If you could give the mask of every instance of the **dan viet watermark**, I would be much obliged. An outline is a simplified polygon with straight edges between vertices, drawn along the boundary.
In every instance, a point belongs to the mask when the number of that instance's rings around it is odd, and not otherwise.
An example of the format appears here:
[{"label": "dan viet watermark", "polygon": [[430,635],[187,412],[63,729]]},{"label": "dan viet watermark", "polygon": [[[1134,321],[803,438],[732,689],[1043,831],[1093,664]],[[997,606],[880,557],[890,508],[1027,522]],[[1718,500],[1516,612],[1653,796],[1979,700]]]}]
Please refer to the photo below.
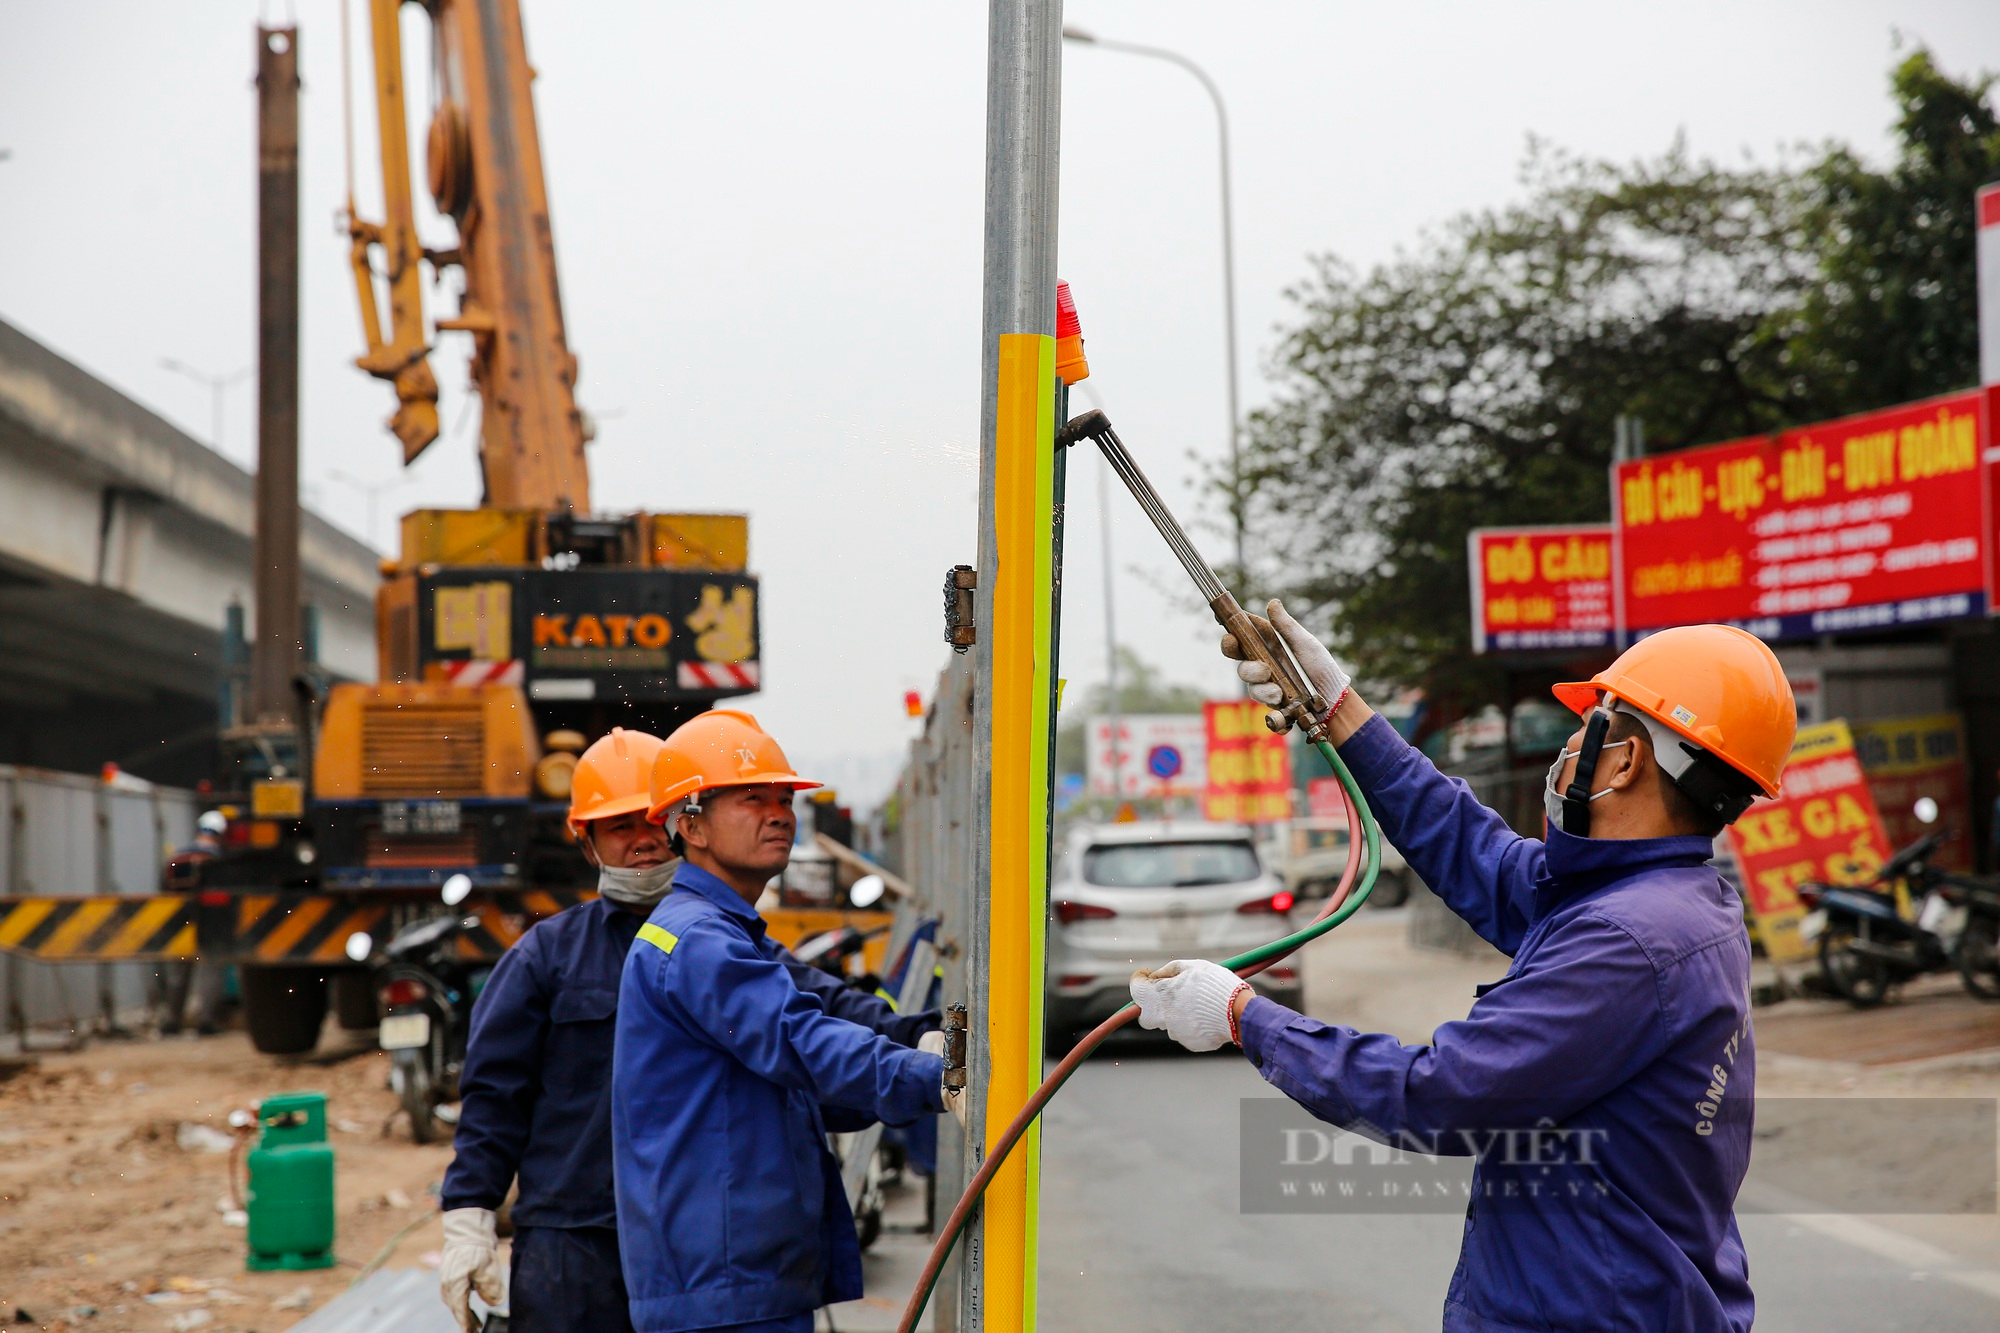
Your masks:
[{"label": "dan viet watermark", "polygon": [[1346,1128],[1322,1122],[1288,1099],[1250,1098],[1240,1103],[1241,1207],[1245,1213],[1366,1214],[1463,1213],[1476,1204],[1481,1210],[1595,1209],[1604,1198],[1640,1196],[1664,1184],[1696,1193],[1725,1188],[1737,1178],[1746,1146],[1750,1164],[1735,1201],[1738,1213],[1992,1214],[2000,1210],[2000,1101],[1992,1098],[1767,1098],[1690,1120],[1676,1105],[1636,1111],[1628,1104],[1614,1120],[1583,1114],[1564,1124],[1539,1114],[1508,1115],[1492,1102],[1441,1114],[1426,1128],[1390,1133],[1362,1123]]}]

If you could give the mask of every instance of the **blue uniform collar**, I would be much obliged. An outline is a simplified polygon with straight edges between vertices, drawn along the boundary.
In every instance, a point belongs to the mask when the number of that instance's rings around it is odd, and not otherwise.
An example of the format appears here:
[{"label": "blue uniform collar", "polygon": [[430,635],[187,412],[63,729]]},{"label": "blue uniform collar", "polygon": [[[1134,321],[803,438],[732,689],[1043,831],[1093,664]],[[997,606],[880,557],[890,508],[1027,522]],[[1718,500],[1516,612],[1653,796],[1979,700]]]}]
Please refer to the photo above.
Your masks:
[{"label": "blue uniform collar", "polygon": [[762,934],[764,922],[753,906],[745,901],[737,891],[718,877],[684,859],[674,876],[674,893],[685,892],[708,902],[740,920],[756,934]]},{"label": "blue uniform collar", "polygon": [[1573,836],[1551,825],[1546,834],[1544,868],[1536,895],[1545,903],[1656,870],[1698,867],[1707,863],[1713,855],[1713,842],[1696,834],[1647,839],[1602,839]]}]

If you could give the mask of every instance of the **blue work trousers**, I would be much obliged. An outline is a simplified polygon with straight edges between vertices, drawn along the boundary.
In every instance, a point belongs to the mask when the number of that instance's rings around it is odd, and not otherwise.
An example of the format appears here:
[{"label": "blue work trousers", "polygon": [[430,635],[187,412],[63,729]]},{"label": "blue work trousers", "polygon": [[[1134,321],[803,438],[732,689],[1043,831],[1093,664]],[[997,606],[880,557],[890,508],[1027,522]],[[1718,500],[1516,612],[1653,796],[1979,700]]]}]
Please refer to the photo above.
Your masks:
[{"label": "blue work trousers", "polygon": [[509,1333],[632,1333],[617,1234],[613,1228],[518,1228],[513,1236],[509,1299]]}]

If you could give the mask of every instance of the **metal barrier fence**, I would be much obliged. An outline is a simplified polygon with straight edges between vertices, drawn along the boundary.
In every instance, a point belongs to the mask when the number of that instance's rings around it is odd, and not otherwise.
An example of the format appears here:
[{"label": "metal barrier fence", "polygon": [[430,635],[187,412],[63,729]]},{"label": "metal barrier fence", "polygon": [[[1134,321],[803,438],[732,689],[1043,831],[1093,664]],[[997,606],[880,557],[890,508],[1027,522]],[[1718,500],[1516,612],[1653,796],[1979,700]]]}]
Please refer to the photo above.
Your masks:
[{"label": "metal barrier fence", "polygon": [[[940,675],[922,735],[911,744],[909,760],[898,781],[884,825],[880,859],[919,893],[928,910],[939,919],[936,950],[943,965],[942,1005],[967,1002],[966,949],[978,925],[973,897],[978,849],[973,836],[975,803],[984,784],[974,725],[975,674],[970,656],[955,656]],[[956,1199],[980,1163],[953,1116],[938,1118],[936,1196],[941,1204]],[[933,1312],[937,1328],[948,1333],[967,1324],[959,1308],[961,1271],[967,1246],[961,1244],[950,1259],[939,1282]]]},{"label": "metal barrier fence", "polygon": [[[196,793],[123,779],[108,782],[73,774],[0,764],[0,898],[36,895],[140,895],[158,892],[162,867],[173,849],[192,840],[200,807]],[[24,1043],[31,1029],[60,1029],[74,1039],[91,1030],[110,1030],[158,999],[163,968],[143,963],[46,964],[0,953],[0,1024]]]}]

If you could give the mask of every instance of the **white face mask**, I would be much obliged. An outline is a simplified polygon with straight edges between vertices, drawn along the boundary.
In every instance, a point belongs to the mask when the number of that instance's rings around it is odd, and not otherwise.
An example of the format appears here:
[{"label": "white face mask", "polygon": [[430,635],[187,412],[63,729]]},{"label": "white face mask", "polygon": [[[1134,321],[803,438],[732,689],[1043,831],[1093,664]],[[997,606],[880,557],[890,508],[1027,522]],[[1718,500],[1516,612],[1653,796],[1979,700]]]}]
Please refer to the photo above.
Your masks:
[{"label": "white face mask", "polygon": [[[1562,792],[1558,790],[1557,783],[1564,765],[1568,759],[1580,755],[1581,751],[1565,751],[1557,755],[1547,774],[1544,793],[1545,813],[1551,828],[1563,829],[1562,819],[1564,800]],[[1601,746],[1600,754],[1632,744],[1631,739]],[[1588,801],[1594,801],[1610,794],[1612,789],[1607,789],[1589,794]]]},{"label": "white face mask", "polygon": [[622,906],[650,908],[663,899],[671,890],[674,875],[679,865],[679,861],[669,861],[660,865],[638,869],[628,868],[600,867],[599,891],[602,896]]}]

